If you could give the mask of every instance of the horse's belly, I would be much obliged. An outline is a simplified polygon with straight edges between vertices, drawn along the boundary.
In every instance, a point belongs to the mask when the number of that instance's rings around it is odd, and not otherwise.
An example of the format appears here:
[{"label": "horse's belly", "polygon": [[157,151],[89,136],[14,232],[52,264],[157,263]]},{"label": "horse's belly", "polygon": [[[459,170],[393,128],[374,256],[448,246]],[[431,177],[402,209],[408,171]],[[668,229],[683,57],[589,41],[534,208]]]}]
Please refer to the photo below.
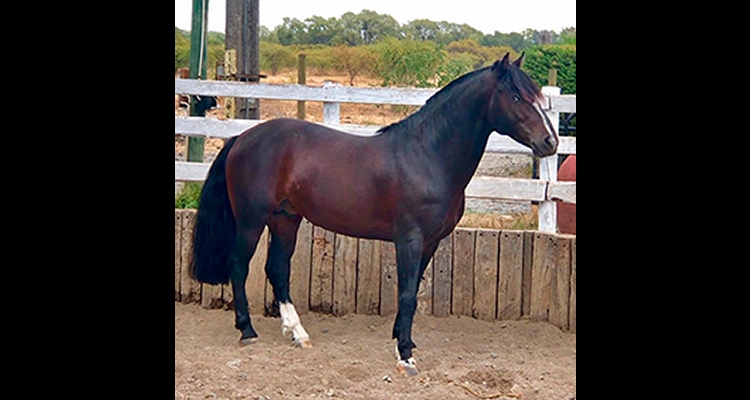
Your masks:
[{"label": "horse's belly", "polygon": [[361,191],[351,188],[340,188],[333,188],[318,190],[314,193],[310,193],[305,197],[300,197],[292,201],[292,206],[295,211],[315,224],[328,230],[354,237],[385,240],[391,240],[393,231],[392,217],[387,206],[382,205],[378,199],[363,195]]}]

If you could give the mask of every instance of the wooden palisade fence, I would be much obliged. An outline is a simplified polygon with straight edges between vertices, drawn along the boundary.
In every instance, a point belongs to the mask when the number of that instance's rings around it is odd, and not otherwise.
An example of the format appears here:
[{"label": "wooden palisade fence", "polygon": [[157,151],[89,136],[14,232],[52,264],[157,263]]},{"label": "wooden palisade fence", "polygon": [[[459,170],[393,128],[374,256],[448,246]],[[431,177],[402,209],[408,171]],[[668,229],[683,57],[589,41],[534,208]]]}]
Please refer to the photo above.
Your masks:
[{"label": "wooden palisade fence", "polygon": [[[564,330],[576,331],[576,236],[527,231],[456,228],[452,234],[442,240],[423,277],[418,298],[418,313],[442,317],[453,315],[468,316],[484,320],[514,320],[527,317],[534,321],[546,321]],[[291,296],[300,315],[314,310],[339,316],[353,313],[386,316],[395,314],[397,307],[397,284],[395,246],[390,242],[354,238],[328,231],[303,220],[291,264]],[[207,308],[218,308],[232,305],[231,286],[201,284],[190,277],[187,270],[190,262],[195,210],[179,210],[175,209],[175,301],[200,303]],[[272,307],[273,295],[264,271],[269,242],[267,228],[252,259],[246,288],[251,314],[263,314]]]}]

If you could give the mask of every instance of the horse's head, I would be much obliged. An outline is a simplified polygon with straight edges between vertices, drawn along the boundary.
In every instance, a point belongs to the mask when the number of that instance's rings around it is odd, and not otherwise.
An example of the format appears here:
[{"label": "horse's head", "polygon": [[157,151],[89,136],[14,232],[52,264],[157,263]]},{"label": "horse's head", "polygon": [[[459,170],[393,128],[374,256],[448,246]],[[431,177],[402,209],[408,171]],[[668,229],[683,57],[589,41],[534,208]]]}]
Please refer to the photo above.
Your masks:
[{"label": "horse's head", "polygon": [[548,156],[553,154],[557,151],[558,137],[548,118],[542,109],[545,99],[539,88],[529,76],[520,69],[524,57],[524,53],[514,62],[509,62],[509,56],[507,52],[504,58],[495,62],[491,69],[492,74],[495,80],[495,90],[492,91],[489,110],[489,118],[493,129],[499,133],[507,135],[522,144],[532,149],[534,154],[538,156]]}]

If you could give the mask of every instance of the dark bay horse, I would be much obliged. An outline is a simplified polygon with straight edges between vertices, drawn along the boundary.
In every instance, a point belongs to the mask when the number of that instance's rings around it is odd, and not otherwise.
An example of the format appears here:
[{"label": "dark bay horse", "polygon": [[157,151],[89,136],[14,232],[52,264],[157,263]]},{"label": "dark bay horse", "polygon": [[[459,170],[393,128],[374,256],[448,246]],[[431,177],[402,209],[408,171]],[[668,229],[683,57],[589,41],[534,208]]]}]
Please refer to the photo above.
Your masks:
[{"label": "dark bay horse", "polygon": [[397,340],[399,370],[413,376],[417,371],[412,354],[413,344],[411,332],[421,277],[440,240],[454,229],[464,210],[464,190],[476,169],[492,131],[507,135],[531,149],[537,157],[556,153],[558,137],[541,107],[544,98],[538,87],[520,68],[524,56],[511,63],[507,53],[502,60],[456,79],[429,99],[421,109],[404,120],[381,129],[372,137],[355,136],[312,123],[290,119],[275,119],[256,126],[228,140],[211,167],[201,193],[194,236],[192,276],[200,282],[215,284],[231,281],[236,315],[235,325],[240,331],[242,344],[254,342],[258,336],[251,323],[245,289],[249,261],[254,253],[264,227],[269,226],[271,241],[265,269],[281,313],[283,334],[292,336],[297,346],[310,346],[309,336],[302,326],[289,294],[290,261],[295,245],[298,227],[303,217],[325,229],[356,237],[395,242],[397,262],[398,310],[391,336]]}]

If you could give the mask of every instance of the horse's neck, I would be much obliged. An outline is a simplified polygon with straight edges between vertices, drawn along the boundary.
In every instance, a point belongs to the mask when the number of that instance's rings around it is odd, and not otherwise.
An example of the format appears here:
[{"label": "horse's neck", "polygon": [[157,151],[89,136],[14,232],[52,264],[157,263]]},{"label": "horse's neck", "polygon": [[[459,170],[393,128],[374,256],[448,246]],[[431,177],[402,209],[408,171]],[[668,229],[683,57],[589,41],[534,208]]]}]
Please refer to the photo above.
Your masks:
[{"label": "horse's neck", "polygon": [[419,125],[423,131],[417,135],[421,141],[421,146],[434,154],[432,162],[438,163],[437,167],[444,169],[452,186],[465,188],[475,171],[482,156],[490,134],[492,130],[485,121],[483,109],[485,102],[473,97],[469,98],[448,100],[453,102],[442,104],[423,116],[423,122]]}]

